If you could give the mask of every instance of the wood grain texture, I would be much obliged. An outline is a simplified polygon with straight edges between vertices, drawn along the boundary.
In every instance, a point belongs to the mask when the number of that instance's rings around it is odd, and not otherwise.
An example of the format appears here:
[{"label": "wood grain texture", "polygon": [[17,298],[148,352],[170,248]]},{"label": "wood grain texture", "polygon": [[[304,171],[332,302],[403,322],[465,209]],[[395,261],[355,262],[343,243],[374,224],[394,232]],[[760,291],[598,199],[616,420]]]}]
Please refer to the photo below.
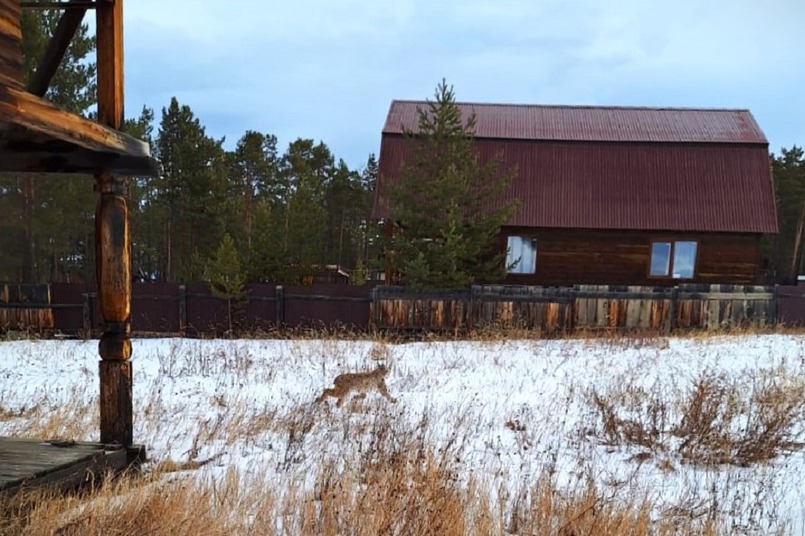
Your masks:
[{"label": "wood grain texture", "polygon": [[126,446],[131,445],[133,441],[132,375],[132,366],[130,361],[116,361],[104,360],[99,362],[100,372],[100,438],[102,443],[116,443]]},{"label": "wood grain texture", "polygon": [[7,84],[18,88],[21,87],[22,61],[20,17],[19,2],[12,0],[0,0],[0,81],[4,80]]},{"label": "wood grain texture", "polygon": [[110,127],[117,129],[121,128],[124,116],[124,88],[123,25],[123,0],[99,1],[96,6],[98,115],[99,122]]},{"label": "wood grain texture", "polygon": [[[605,285],[673,286],[682,283],[713,283],[756,284],[760,274],[760,235],[717,233],[659,233],[639,231],[611,231],[556,229],[505,228],[497,247],[505,251],[507,235],[532,236],[537,238],[537,266],[535,274],[508,274],[506,283],[532,285]],[[695,278],[687,280],[648,277],[651,249],[653,240],[695,240],[698,245]]]},{"label": "wood grain texture", "polygon": [[0,498],[23,488],[50,486],[64,490],[75,488],[95,478],[99,478],[106,470],[116,471],[125,468],[128,458],[126,449],[95,443],[85,443],[66,441],[47,441],[43,440],[0,437]]},{"label": "wood grain texture", "polygon": [[96,276],[98,284],[99,303],[102,316],[106,322],[120,323],[127,322],[130,317],[131,291],[130,232],[126,200],[121,196],[110,193],[101,193],[96,212]]}]

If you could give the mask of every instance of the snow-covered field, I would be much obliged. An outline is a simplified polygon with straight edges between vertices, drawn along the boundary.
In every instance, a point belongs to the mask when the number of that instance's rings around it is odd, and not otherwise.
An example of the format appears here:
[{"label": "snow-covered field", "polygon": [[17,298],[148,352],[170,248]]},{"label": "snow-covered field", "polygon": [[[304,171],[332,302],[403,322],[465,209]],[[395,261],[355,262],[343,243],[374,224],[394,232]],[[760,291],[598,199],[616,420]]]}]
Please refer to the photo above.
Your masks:
[{"label": "snow-covered field", "polygon": [[[358,471],[368,452],[415,438],[448,456],[458,481],[481,480],[492,501],[509,507],[539,479],[549,475],[560,487],[577,488],[592,480],[610,501],[648,499],[657,517],[721,515],[731,533],[763,534],[782,527],[785,534],[805,534],[805,454],[796,443],[805,439],[802,404],[789,408],[792,421],[783,436],[792,443],[769,461],[706,464],[684,455],[685,437],[675,433],[689,409],[685,402],[701,378],[718,378],[741,415],[728,427],[738,436],[751,426],[751,414],[765,402],[750,395],[770,385],[794,392],[805,384],[805,337],[782,334],[643,339],[527,340],[390,344],[382,341],[141,339],[134,342],[135,441],[146,444],[154,464],[171,463],[202,479],[222,478],[233,467],[277,490],[289,484],[314,487],[324,465],[342,472]],[[98,360],[95,341],[0,341],[0,434],[97,440]],[[391,369],[385,382],[398,403],[392,404],[374,392],[337,408],[332,400],[320,405],[312,402],[339,373],[372,370],[380,362]],[[609,403],[617,415],[620,436],[613,436],[595,399]],[[654,429],[654,436],[635,439],[622,424],[632,422]],[[392,426],[393,438],[378,442],[377,435]]]}]

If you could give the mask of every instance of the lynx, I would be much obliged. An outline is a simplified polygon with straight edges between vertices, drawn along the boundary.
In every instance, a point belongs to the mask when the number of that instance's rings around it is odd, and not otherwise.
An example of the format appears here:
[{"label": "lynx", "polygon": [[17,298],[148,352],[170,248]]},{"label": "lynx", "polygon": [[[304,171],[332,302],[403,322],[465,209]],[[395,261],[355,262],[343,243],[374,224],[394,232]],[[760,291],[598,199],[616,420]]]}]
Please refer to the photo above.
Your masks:
[{"label": "lynx", "polygon": [[326,389],[323,392],[315,401],[317,403],[321,402],[328,397],[333,397],[338,399],[336,406],[340,407],[346,398],[352,393],[357,393],[361,398],[365,396],[368,391],[376,390],[390,402],[395,403],[396,399],[390,395],[384,380],[389,370],[384,365],[381,365],[372,372],[354,373],[349,373],[338,375],[334,380],[335,387]]}]

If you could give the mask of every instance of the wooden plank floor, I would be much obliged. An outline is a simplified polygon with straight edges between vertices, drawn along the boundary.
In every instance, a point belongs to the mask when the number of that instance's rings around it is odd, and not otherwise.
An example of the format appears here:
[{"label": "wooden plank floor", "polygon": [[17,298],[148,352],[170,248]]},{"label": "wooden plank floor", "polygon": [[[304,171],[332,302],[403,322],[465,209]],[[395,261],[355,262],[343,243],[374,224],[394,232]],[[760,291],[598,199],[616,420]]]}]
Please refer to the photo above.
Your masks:
[{"label": "wooden plank floor", "polygon": [[62,489],[75,488],[89,482],[96,477],[100,477],[107,471],[124,469],[129,463],[130,458],[128,449],[116,445],[112,446],[94,443],[52,442],[31,439],[13,438],[0,438],[0,493],[14,492],[22,486],[29,487],[52,486]]}]

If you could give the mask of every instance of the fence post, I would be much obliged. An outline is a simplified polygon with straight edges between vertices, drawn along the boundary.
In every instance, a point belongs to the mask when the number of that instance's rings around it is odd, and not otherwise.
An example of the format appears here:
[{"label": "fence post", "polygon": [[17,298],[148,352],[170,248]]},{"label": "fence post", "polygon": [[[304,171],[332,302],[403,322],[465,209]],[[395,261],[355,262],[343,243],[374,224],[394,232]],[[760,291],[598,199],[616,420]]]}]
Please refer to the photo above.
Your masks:
[{"label": "fence post", "polygon": [[179,298],[178,302],[179,312],[179,332],[182,337],[186,336],[187,316],[187,293],[185,285],[179,285]]},{"label": "fence post", "polygon": [[769,314],[772,327],[776,327],[779,321],[780,308],[779,303],[779,285],[775,283],[773,290],[773,296],[771,302],[770,310],[770,314]]},{"label": "fence post", "polygon": [[282,285],[278,285],[275,292],[276,318],[276,324],[278,328],[284,326],[285,322],[285,314],[284,293],[284,289]]},{"label": "fence post", "polygon": [[670,302],[668,318],[664,330],[664,334],[667,335],[676,328],[675,322],[676,310],[676,306],[678,298],[678,292],[679,288],[678,286],[674,286],[671,291],[670,298]]},{"label": "fence post", "polygon": [[476,285],[471,285],[470,290],[466,316],[465,323],[466,332],[469,334],[475,324],[474,319],[475,312],[474,307],[475,297],[474,299],[475,293]]},{"label": "fence post", "polygon": [[83,324],[84,336],[85,340],[91,337],[92,321],[91,301],[89,293],[82,293],[82,308]]},{"label": "fence post", "polygon": [[369,321],[369,325],[370,331],[377,331],[377,307],[378,287],[374,286],[370,292],[370,300]]}]

